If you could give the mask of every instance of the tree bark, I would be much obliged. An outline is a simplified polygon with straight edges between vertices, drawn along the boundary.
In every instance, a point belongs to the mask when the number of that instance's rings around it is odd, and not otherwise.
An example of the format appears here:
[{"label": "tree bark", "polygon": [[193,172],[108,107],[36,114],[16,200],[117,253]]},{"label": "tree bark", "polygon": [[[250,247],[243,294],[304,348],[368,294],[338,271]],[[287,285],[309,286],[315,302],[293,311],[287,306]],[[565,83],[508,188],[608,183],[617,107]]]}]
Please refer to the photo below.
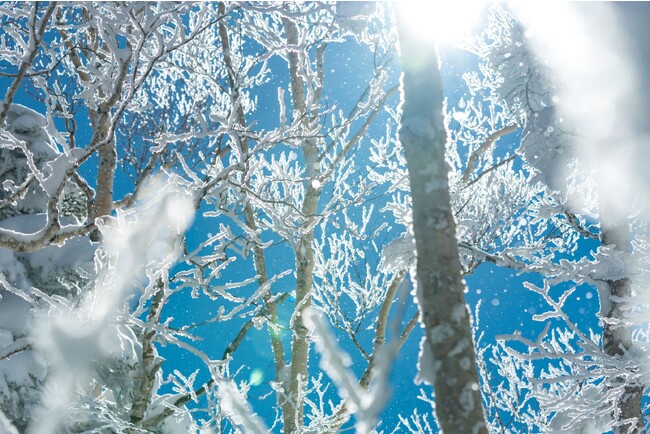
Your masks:
[{"label": "tree bark", "polygon": [[[650,62],[650,50],[646,42],[650,34],[647,23],[650,18],[650,8],[647,3],[621,3],[610,6],[618,21],[618,37],[623,38],[626,57],[622,64],[611,65],[612,76],[619,72],[625,73],[628,67],[636,72],[632,84],[623,96],[627,106],[625,110],[615,109],[617,129],[599,143],[596,151],[600,174],[598,178],[601,243],[612,247],[621,254],[631,253],[630,217],[632,209],[627,207],[633,204],[640,189],[647,180],[646,162],[648,157],[648,117],[650,113],[650,101],[646,96],[650,90],[650,76],[646,73]],[[603,350],[608,356],[627,359],[634,345],[632,338],[632,328],[626,311],[634,301],[631,278],[605,281],[605,305],[603,311]],[[620,387],[624,383],[624,391],[617,403],[614,418],[618,426],[612,428],[615,434],[644,432],[642,409],[642,399],[645,385],[640,383],[638,375],[632,373],[628,376],[622,376],[612,379],[612,387]],[[624,176],[607,176],[605,168],[615,163]],[[595,29],[598,23],[591,23],[591,28]],[[625,157],[629,155],[635,156],[628,161]]]},{"label": "tree bark", "polygon": [[436,398],[436,414],[440,427],[447,434],[487,433],[482,404],[469,316],[464,297],[465,286],[462,282],[455,223],[451,208],[448,184],[448,170],[445,160],[445,147],[447,136],[443,119],[443,97],[437,50],[413,36],[398,7],[397,16],[403,71],[403,107],[400,140],[405,150],[411,189],[413,213],[413,226],[417,255],[417,278],[415,282],[422,323],[425,333],[420,361],[421,376],[434,386]]},{"label": "tree bark", "polygon": [[[603,350],[607,355],[618,359],[623,358],[633,345],[632,338],[632,329],[626,317],[626,310],[632,296],[632,288],[630,279],[626,277],[615,280],[608,280],[604,282],[606,295],[610,300],[603,300],[604,305],[603,314]],[[644,387],[635,377],[631,380],[622,376],[611,379],[613,388],[624,384],[624,391],[617,403],[613,419],[619,424],[613,428],[614,434],[619,434],[635,432],[644,432],[642,412],[642,399]],[[627,215],[619,210],[617,205],[612,203],[608,194],[602,192],[602,188],[599,197],[601,240],[602,245],[613,247],[617,252],[627,253],[630,247],[630,229]]]},{"label": "tree bark", "polygon": [[[242,106],[239,102],[240,90],[233,64],[228,31],[222,19],[218,24],[221,43],[232,97],[233,105],[235,107],[237,120],[241,127],[245,128],[247,124],[246,117]],[[285,354],[278,327],[278,316],[276,303],[272,302],[272,295],[270,291],[264,295],[265,306],[268,310],[268,314],[271,324],[269,330],[274,358],[276,381],[280,381],[280,377],[284,368]],[[255,269],[258,275],[258,283],[260,288],[268,282],[268,276],[264,249],[255,242],[253,249],[253,254]],[[243,213],[247,227],[254,233],[259,229],[252,206],[247,202],[244,206]],[[247,137],[243,136],[240,140],[243,159],[248,159],[249,146]],[[224,2],[219,2],[218,11],[221,16],[225,16],[227,12]]]},{"label": "tree bark", "polygon": [[[308,379],[308,370],[310,339],[303,318],[303,313],[311,304],[311,294],[313,283],[314,253],[313,254],[314,229],[310,221],[316,213],[321,191],[313,182],[320,174],[320,163],[317,143],[314,138],[306,137],[303,142],[302,149],[305,162],[305,194],[301,210],[307,221],[302,225],[308,227],[297,243],[295,254],[296,258],[296,298],[293,318],[290,374],[287,381],[288,389],[283,407],[284,434],[297,432],[303,424],[303,403],[300,397]],[[294,116],[301,116],[304,129],[308,131],[310,127],[311,117],[307,111],[304,81],[300,72],[300,58],[297,52],[293,50],[288,52],[288,60],[290,72],[290,85],[294,112]],[[288,45],[296,48],[299,44],[299,34],[295,23],[287,18],[282,18]]]},{"label": "tree bark", "polygon": [[164,296],[165,286],[162,280],[159,280],[156,286],[157,290],[154,296],[150,307],[145,326],[142,331],[141,341],[142,347],[142,361],[139,367],[140,371],[138,390],[133,403],[130,414],[130,421],[136,428],[130,429],[128,434],[136,434],[138,430],[142,426],[154,389],[156,374],[160,367],[156,362],[156,356],[157,354],[154,341],[156,336],[156,332],[155,327],[159,324],[161,314],[164,304]]}]

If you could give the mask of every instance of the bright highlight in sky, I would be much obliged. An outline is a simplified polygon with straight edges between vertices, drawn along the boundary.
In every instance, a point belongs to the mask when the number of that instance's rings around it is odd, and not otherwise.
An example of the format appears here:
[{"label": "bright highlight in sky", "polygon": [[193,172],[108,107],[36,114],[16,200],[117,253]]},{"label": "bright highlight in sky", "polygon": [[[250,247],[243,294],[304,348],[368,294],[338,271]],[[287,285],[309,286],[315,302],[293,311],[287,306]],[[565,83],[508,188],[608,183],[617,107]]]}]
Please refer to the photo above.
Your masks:
[{"label": "bright highlight in sky", "polygon": [[263,383],[264,378],[264,374],[262,370],[258,369],[253,369],[250,374],[250,378],[249,380],[250,384],[254,386],[258,386]]},{"label": "bright highlight in sky", "polygon": [[488,4],[487,0],[426,0],[422,1],[408,0],[397,1],[397,7],[411,25],[411,31],[424,41],[443,43],[452,43],[458,41],[469,32],[476,23],[479,16]]}]

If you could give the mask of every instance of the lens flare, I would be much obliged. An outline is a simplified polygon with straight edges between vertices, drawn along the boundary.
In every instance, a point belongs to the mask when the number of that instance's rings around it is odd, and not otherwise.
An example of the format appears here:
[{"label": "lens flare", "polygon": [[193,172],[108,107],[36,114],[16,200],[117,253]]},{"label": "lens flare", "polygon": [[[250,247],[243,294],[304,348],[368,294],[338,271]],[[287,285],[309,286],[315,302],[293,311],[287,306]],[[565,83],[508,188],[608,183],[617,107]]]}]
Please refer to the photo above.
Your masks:
[{"label": "lens flare", "polygon": [[485,0],[447,1],[425,1],[404,0],[397,2],[396,6],[410,24],[412,32],[425,42],[452,43],[459,41],[468,34],[477,23],[478,19],[489,3]]}]

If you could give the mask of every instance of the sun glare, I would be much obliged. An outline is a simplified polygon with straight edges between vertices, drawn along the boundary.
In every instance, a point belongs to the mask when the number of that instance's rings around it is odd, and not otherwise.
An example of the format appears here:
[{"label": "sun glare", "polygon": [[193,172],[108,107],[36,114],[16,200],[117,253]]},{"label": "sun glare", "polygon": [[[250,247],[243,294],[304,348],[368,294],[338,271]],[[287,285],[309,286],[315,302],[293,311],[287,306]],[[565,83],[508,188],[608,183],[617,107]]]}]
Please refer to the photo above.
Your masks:
[{"label": "sun glare", "polygon": [[402,0],[397,2],[396,6],[410,24],[412,32],[424,41],[443,43],[452,43],[458,41],[468,34],[472,28],[476,24],[481,13],[488,4],[488,0],[468,0],[464,1],[440,0],[421,1],[409,0]]}]

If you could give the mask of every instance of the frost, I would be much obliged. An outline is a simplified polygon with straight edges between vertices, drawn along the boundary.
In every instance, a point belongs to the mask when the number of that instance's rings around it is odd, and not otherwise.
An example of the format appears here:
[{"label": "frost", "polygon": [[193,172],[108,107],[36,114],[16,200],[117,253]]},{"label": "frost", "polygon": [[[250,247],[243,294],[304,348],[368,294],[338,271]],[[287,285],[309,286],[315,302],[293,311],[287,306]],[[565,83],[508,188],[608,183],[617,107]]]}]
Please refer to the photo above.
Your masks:
[{"label": "frost", "polygon": [[415,263],[416,256],[415,249],[415,242],[411,233],[406,231],[399,237],[389,243],[383,247],[380,267],[386,272],[395,272],[410,269]]},{"label": "frost", "polygon": [[[143,266],[152,262],[164,260],[170,254],[168,245],[185,230],[189,222],[186,209],[191,205],[183,195],[168,187],[160,192],[158,187],[155,196],[144,194],[148,199],[137,209],[128,214],[118,214],[111,227],[102,229],[107,233],[111,232],[108,252],[120,273],[116,275],[110,268],[98,277],[98,284],[93,293],[89,295],[77,306],[50,301],[52,311],[41,315],[32,333],[35,346],[47,356],[52,366],[45,388],[47,392],[43,398],[43,407],[39,417],[35,422],[38,432],[46,433],[55,432],[68,413],[70,403],[74,402],[73,391],[77,382],[86,378],[92,371],[95,361],[109,359],[112,354],[123,353],[125,340],[134,341],[136,337],[129,337],[129,331],[120,329],[120,325],[115,325],[122,301],[129,290],[134,278],[138,278]],[[169,206],[174,206],[174,212],[170,212]]]},{"label": "frost", "polygon": [[437,343],[446,341],[450,337],[454,335],[454,331],[451,325],[447,324],[441,324],[432,328],[429,333],[431,337],[432,342]]},{"label": "frost", "polygon": [[0,411],[0,431],[5,434],[19,434],[18,430],[14,427],[14,426],[8,419],[4,413],[4,412]]},{"label": "frost", "polygon": [[453,322],[457,324],[461,323],[467,315],[467,307],[462,303],[458,303],[453,306],[453,308],[451,318]]},{"label": "frost", "polygon": [[600,246],[597,250],[594,261],[590,263],[593,267],[590,275],[596,280],[619,280],[630,276],[629,264],[629,256],[628,254],[617,249],[613,246]]},{"label": "frost", "polygon": [[474,408],[475,404],[474,399],[474,383],[469,384],[465,384],[462,389],[460,397],[460,401],[459,403],[461,407],[466,413],[470,413]]},{"label": "frost", "polygon": [[[163,434],[222,431],[263,432],[284,430],[282,408],[298,411],[302,433],[349,430],[352,410],[358,432],[438,433],[433,398],[420,396],[432,409],[400,417],[401,426],[388,426],[379,417],[389,396],[388,378],[398,345],[390,343],[418,323],[409,294],[416,276],[409,175],[397,132],[400,126],[398,44],[390,5],[358,2],[243,3],[49,3],[12,2],[0,4],[3,27],[0,55],[9,73],[28,65],[19,91],[0,106],[9,110],[0,134],[0,239],[38,241],[54,223],[58,234],[93,233],[64,240],[46,238],[35,252],[0,249],[0,432],[157,432]],[[603,228],[591,166],[575,148],[575,141],[603,142],[612,152],[625,147],[621,138],[638,139],[627,129],[627,106],[636,107],[632,98],[612,98],[612,90],[634,82],[627,73],[613,74],[590,97],[592,109],[607,108],[612,115],[580,132],[565,106],[585,106],[555,80],[577,62],[565,62],[554,72],[536,46],[547,38],[521,24],[500,5],[490,9],[484,34],[466,47],[481,58],[465,76],[468,89],[446,89],[451,106],[442,126],[418,113],[402,126],[407,136],[448,130],[445,183],[437,179],[434,165],[416,174],[426,191],[450,190],[463,276],[470,282],[468,297],[516,310],[489,325],[523,329],[495,342],[476,321],[477,360],[458,355],[472,344],[471,339],[449,341],[446,358],[434,361],[430,343],[449,340],[456,328],[438,326],[420,344],[418,381],[433,383],[444,361],[462,376],[476,364],[483,381],[453,384],[465,388],[456,408],[478,409],[481,388],[490,431],[545,432],[609,431],[625,383],[647,384],[647,298],[644,283],[648,265],[639,233],[647,231],[642,213],[629,218],[636,244],[622,253],[612,246],[598,246]],[[98,145],[115,142],[119,153],[114,202],[97,217],[90,206],[99,192],[93,167]],[[599,325],[632,326],[634,349],[621,358],[604,353]],[[304,311],[326,375],[313,366],[305,330],[296,329],[301,307],[307,304],[323,314]],[[633,202],[616,180],[629,174],[610,163],[601,177],[625,207]],[[159,347],[203,364],[189,376],[176,370],[157,353]],[[276,378],[262,364],[274,349],[258,337],[268,333],[283,345],[284,360],[275,360]],[[571,49],[575,59],[599,58],[599,66],[622,65],[602,47],[595,55]],[[610,297],[607,281],[630,278],[633,296]],[[45,116],[9,100],[26,101],[25,89],[37,95]],[[453,323],[468,319],[465,305],[436,306],[449,312]],[[498,268],[514,274],[496,284],[480,273]],[[449,232],[453,220],[428,216],[432,228]],[[368,389],[361,387],[354,373],[368,368],[374,377]],[[604,317],[615,302],[626,311],[622,318]],[[264,352],[253,364],[239,344]],[[524,286],[530,290],[518,305],[509,298]],[[645,153],[619,152],[643,165]],[[286,363],[294,356],[308,362],[304,368]],[[268,421],[254,413],[269,404]],[[160,174],[164,180],[149,188],[146,181]],[[70,49],[90,46],[76,59]],[[41,22],[46,34],[41,44],[37,39]],[[589,311],[600,302],[601,318]]]},{"label": "frost", "polygon": [[351,362],[349,355],[340,349],[335,338],[318,312],[309,308],[305,313],[305,322],[312,333],[312,339],[316,344],[317,348],[321,355],[320,366],[332,379],[336,385],[339,393],[346,401],[346,405],[357,417],[355,428],[357,433],[362,434],[370,432],[377,423],[377,419],[387,402],[390,391],[387,382],[391,364],[395,356],[391,344],[382,349],[383,353],[378,354],[379,358],[373,380],[368,390],[364,390],[358,385],[358,381],[349,369]]},{"label": "frost", "polygon": [[309,311],[304,314],[306,326],[314,333],[312,339],[316,344],[318,350],[321,354],[321,367],[333,380],[337,384],[339,392],[347,401],[353,412],[359,411],[363,408],[362,401],[362,396],[363,392],[359,390],[356,380],[349,369],[352,362],[348,354],[342,351],[336,344],[336,340],[322,320],[319,314],[315,311]]},{"label": "frost", "polygon": [[462,124],[467,118],[467,114],[464,112],[458,111],[454,111],[452,114],[453,119]]},{"label": "frost", "polygon": [[567,192],[566,177],[566,168],[569,164],[571,156],[570,148],[572,144],[570,136],[560,128],[556,108],[552,106],[541,108],[526,124],[523,133],[522,145],[518,151],[528,163],[532,167],[539,173],[539,179],[552,189],[566,196]]},{"label": "frost", "polygon": [[26,142],[30,151],[35,154],[51,157],[55,156],[58,152],[52,143],[50,137],[45,128],[47,124],[45,117],[31,109],[19,104],[12,104],[9,109],[5,121],[5,128],[17,138]]},{"label": "frost", "polygon": [[254,413],[234,383],[224,381],[219,386],[219,392],[224,410],[233,423],[243,429],[243,432],[254,434],[266,434],[268,431],[261,419]]},{"label": "frost", "polygon": [[418,384],[423,383],[433,385],[437,377],[437,373],[440,368],[441,361],[433,359],[433,351],[425,335],[420,342],[420,348],[417,365],[418,371],[415,381]]}]

